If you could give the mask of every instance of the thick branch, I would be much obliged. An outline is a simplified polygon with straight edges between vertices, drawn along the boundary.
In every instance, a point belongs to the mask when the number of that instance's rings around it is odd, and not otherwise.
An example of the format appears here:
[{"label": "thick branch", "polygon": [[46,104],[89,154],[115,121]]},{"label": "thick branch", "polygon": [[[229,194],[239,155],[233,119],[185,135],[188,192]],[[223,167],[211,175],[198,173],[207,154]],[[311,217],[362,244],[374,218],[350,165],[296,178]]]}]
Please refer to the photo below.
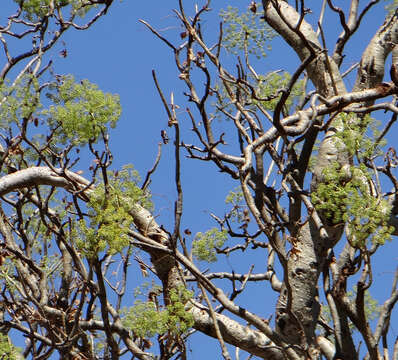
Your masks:
[{"label": "thick branch", "polygon": [[[286,2],[281,0],[270,0],[272,1],[263,0],[263,4],[265,13],[265,19],[270,26],[282,36],[285,41],[289,44],[299,57],[303,61],[309,57],[311,52],[315,51],[317,55],[316,59],[308,65],[307,70],[309,77],[316,87],[320,95],[327,96],[336,95],[331,92],[333,81],[336,86],[338,93],[340,94],[345,92],[345,87],[337,66],[332,58],[328,58],[324,52],[315,32],[312,28],[300,15],[295,9]],[[296,27],[301,19],[300,27],[297,30]],[[327,66],[327,60],[331,67]]]},{"label": "thick branch", "polygon": [[354,87],[354,91],[358,91],[376,86],[376,84],[380,83],[383,79],[385,71],[385,62],[387,57],[393,49],[398,43],[398,13],[396,12],[391,16],[386,18],[384,22],[370,42],[362,56],[357,76],[356,82]]},{"label": "thick branch", "polygon": [[67,190],[72,192],[81,190],[90,185],[90,182],[84,178],[70,171],[60,169],[56,169],[54,171],[47,167],[32,167],[26,169],[20,170],[14,173],[5,176],[0,179],[0,196],[3,196],[10,192],[28,187],[43,185],[47,185],[65,188]]}]

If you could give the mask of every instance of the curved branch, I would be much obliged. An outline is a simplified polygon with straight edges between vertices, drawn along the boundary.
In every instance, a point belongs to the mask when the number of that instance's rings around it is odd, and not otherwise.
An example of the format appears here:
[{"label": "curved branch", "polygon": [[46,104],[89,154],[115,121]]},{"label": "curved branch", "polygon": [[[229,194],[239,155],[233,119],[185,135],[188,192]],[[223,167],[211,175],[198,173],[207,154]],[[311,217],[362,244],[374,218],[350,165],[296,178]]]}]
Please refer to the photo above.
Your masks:
[{"label": "curved branch", "polygon": [[[216,316],[219,328],[222,334],[224,341],[263,359],[283,359],[284,357],[281,349],[274,344],[260,331],[251,329],[249,326],[245,326],[226,316],[217,313]],[[195,302],[193,307],[190,311],[194,318],[195,323],[194,328],[212,337],[216,338],[215,328],[209,310],[203,306]],[[263,319],[265,323],[267,320]]]},{"label": "curved branch", "polygon": [[[315,32],[309,24],[300,15],[295,9],[286,2],[281,0],[263,0],[264,12],[265,19],[270,26],[283,37],[283,38],[292,48],[297,54],[302,61],[310,57],[311,53],[315,52],[317,55],[316,59],[309,64],[306,69],[311,80],[314,84],[320,94],[327,97],[334,95],[332,83],[334,82],[339,94],[343,94],[346,90],[337,66],[333,59],[329,57],[330,68],[326,64],[327,56],[324,52]],[[296,24],[300,24],[300,28],[296,29]]]},{"label": "curved branch", "polygon": [[67,170],[57,169],[53,170],[47,167],[32,167],[25,169],[19,170],[11,174],[5,176],[0,179],[0,196],[3,196],[10,192],[28,187],[42,185],[47,185],[65,188],[66,190],[74,192],[85,189],[91,185],[89,181],[73,172]]},{"label": "curved branch", "polygon": [[[151,255],[159,277],[173,287],[179,281],[174,256],[197,277],[201,278],[201,273],[187,258],[177,251],[173,254],[168,248],[169,235],[158,225],[150,212],[137,204],[130,211],[135,224],[142,235],[135,233],[139,240],[147,244],[153,250],[148,250]],[[257,355],[266,357],[266,354],[279,354],[279,358],[283,359],[281,351],[273,345],[268,350],[264,347],[271,342],[263,333],[266,333],[275,338],[275,335],[266,322],[262,322],[258,317],[240,308],[230,301],[221,290],[217,288],[206,279],[205,285],[216,298],[222,302],[227,309],[253,323],[261,331],[249,329],[223,315],[217,314],[217,317],[223,338],[228,342]],[[70,171],[65,171],[58,169],[53,170],[45,167],[33,167],[15,172],[0,179],[0,194],[4,195],[10,192],[35,185],[50,185],[64,188],[72,193],[86,189],[87,196],[92,189],[88,180]],[[191,309],[195,322],[194,327],[210,335],[214,333],[214,326],[209,326],[212,320],[210,314],[202,308],[195,307]],[[148,359],[143,353],[142,359]],[[79,324],[83,327],[83,323]]]},{"label": "curved branch", "polygon": [[376,33],[370,42],[363,54],[358,71],[356,82],[354,87],[354,91],[358,91],[376,86],[379,83],[383,80],[385,69],[385,62],[387,57],[393,49],[398,43],[398,13],[396,12],[391,16],[387,17],[383,24]]},{"label": "curved branch", "polygon": [[[303,133],[308,127],[314,117],[333,113],[337,111],[344,112],[346,106],[355,103],[360,103],[364,101],[373,101],[396,93],[398,89],[391,83],[388,84],[384,83],[374,88],[335,96],[328,99],[324,99],[325,104],[320,105],[316,107],[310,107],[307,109],[298,112],[281,120],[281,124],[284,128],[286,133],[292,136],[296,136]],[[247,170],[251,165],[251,158],[253,150],[266,143],[270,143],[276,140],[279,135],[277,128],[273,127],[259,137],[244,149],[245,163],[242,169]],[[368,112],[368,109],[362,108],[364,113]]]}]

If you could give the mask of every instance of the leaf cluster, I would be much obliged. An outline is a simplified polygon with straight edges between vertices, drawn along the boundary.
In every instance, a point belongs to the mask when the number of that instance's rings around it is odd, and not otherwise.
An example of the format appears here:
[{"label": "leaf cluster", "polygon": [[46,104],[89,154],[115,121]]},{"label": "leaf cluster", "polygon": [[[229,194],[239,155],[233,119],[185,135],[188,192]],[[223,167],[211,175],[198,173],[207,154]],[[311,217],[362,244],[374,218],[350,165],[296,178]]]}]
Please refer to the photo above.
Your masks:
[{"label": "leaf cluster", "polygon": [[14,346],[10,341],[7,335],[0,333],[0,359],[16,360],[20,359],[22,357],[20,353],[20,349]]},{"label": "leaf cluster", "polygon": [[80,235],[77,241],[78,247],[89,257],[105,250],[112,254],[122,251],[129,243],[128,231],[134,225],[134,220],[130,214],[130,210],[138,204],[147,208],[151,208],[150,196],[137,185],[139,178],[138,173],[132,169],[132,166],[126,166],[118,173],[109,172],[107,185],[98,185],[90,196],[90,199],[87,205],[89,222],[84,219],[79,220],[79,231]]},{"label": "leaf cluster", "polygon": [[[347,114],[343,113],[339,115],[337,120],[343,130],[336,133],[336,138],[341,139],[345,149],[351,156],[355,156],[358,161],[361,162],[365,159],[369,159],[381,154],[380,147],[383,143],[376,145],[374,138],[378,137],[379,131],[376,127],[376,121],[370,115],[358,116],[352,113]],[[366,133],[369,127],[373,135],[367,137]]]},{"label": "leaf cluster", "polygon": [[210,262],[214,262],[217,260],[216,253],[216,248],[220,248],[224,244],[227,239],[227,230],[221,230],[221,231],[216,228],[212,228],[204,233],[198,232],[195,237],[192,246],[192,253],[198,260]]},{"label": "leaf cluster", "polygon": [[69,75],[58,79],[57,84],[52,84],[51,88],[55,92],[48,93],[47,97],[55,103],[47,110],[43,111],[43,115],[47,116],[50,127],[54,130],[55,136],[61,144],[71,143],[72,145],[83,146],[89,142],[96,143],[101,135],[106,134],[108,127],[114,128],[121,114],[121,109],[119,96],[105,93],[98,89],[97,85],[91,83],[87,80],[83,80],[77,84],[73,76]]},{"label": "leaf cluster", "polygon": [[[376,319],[379,317],[382,307],[379,305],[377,300],[373,298],[367,289],[364,294],[364,309],[367,321],[371,321]],[[326,319],[327,323],[332,323],[332,318],[329,306],[323,304],[321,307],[322,318]],[[356,295],[358,287],[354,286],[352,291],[348,291],[346,294],[350,301],[355,302]],[[351,332],[355,331],[355,326],[350,320],[349,327]]]},{"label": "leaf cluster", "polygon": [[[220,11],[220,16],[225,24],[224,33],[223,44],[227,51],[236,54],[240,51],[244,50],[246,45],[248,53],[254,55],[259,59],[266,56],[265,44],[277,35],[262,19],[263,11],[258,11],[254,12],[249,10],[243,13],[239,13],[239,9],[228,5],[227,9]],[[268,46],[267,51],[271,48]],[[260,5],[256,8],[260,9]]]},{"label": "leaf cluster", "polygon": [[385,6],[386,11],[390,14],[394,13],[397,9],[398,4],[398,0],[392,0],[394,1],[388,0],[383,0],[390,3]]},{"label": "leaf cluster", "polygon": [[192,292],[182,286],[170,291],[170,303],[162,310],[157,308],[156,304],[152,301],[148,301],[144,302],[140,300],[136,301],[133,307],[123,309],[122,320],[123,324],[134,333],[137,337],[152,337],[158,334],[162,334],[168,331],[175,335],[180,335],[186,332],[193,324],[193,315],[186,311],[186,303],[194,296]]},{"label": "leaf cluster", "polygon": [[71,15],[77,14],[78,16],[82,17],[92,8],[97,5],[92,5],[90,1],[84,0],[14,0],[14,2],[18,4],[22,10],[25,18],[31,21],[37,22],[48,16],[52,15],[55,9],[61,9],[70,6],[71,10]]},{"label": "leaf cluster", "polygon": [[344,128],[336,136],[341,140],[345,150],[358,160],[358,165],[341,168],[337,161],[327,168],[323,170],[324,180],[312,194],[312,200],[317,210],[321,212],[331,224],[347,223],[349,238],[354,246],[364,247],[369,238],[373,243],[382,244],[391,237],[393,229],[388,223],[392,206],[380,196],[375,196],[371,190],[371,175],[363,161],[376,153],[377,149],[374,141],[363,135],[366,128],[373,120],[367,116],[360,119],[352,114],[341,114],[340,119]]},{"label": "leaf cluster", "polygon": [[13,124],[19,124],[21,120],[30,117],[34,111],[41,107],[39,99],[39,84],[36,78],[30,75],[24,75],[13,84],[9,84],[9,81],[3,81],[0,85],[0,97],[1,101],[0,112],[0,124],[3,129],[8,129]]},{"label": "leaf cluster", "polygon": [[[290,74],[284,71],[281,75],[279,72],[272,72],[265,75],[259,75],[259,79],[258,84],[256,88],[256,94],[258,98],[265,98],[270,97],[274,95],[280,90],[286,88],[291,78]],[[301,96],[303,92],[303,80],[298,80],[294,85],[291,91],[289,96],[284,105],[288,111],[294,103],[295,99]],[[274,110],[280,98],[280,95],[269,101],[258,101],[253,98],[252,102],[255,104],[258,102],[267,110]]]},{"label": "leaf cluster", "polygon": [[369,193],[368,184],[370,180],[370,175],[363,165],[358,167],[352,166],[349,171],[352,175],[351,179],[347,181],[347,171],[339,168],[339,166],[336,162],[334,165],[324,170],[325,181],[319,185],[315,192],[312,193],[312,200],[317,210],[321,212],[333,225],[347,222],[349,231],[350,237],[354,246],[361,247],[365,246],[367,239],[372,238],[372,242],[380,244],[384,244],[386,240],[391,238],[391,234],[393,230],[388,224],[389,217],[391,210],[391,205],[384,199],[376,197]]},{"label": "leaf cluster", "polygon": [[14,261],[9,258],[7,258],[3,263],[0,268],[0,278],[5,285],[8,291],[14,295],[14,298],[18,299],[19,297],[16,290],[17,290],[15,270],[15,265]]},{"label": "leaf cluster", "polygon": [[[232,91],[239,94],[240,98],[239,101],[246,104],[247,108],[254,112],[258,111],[257,105],[259,105],[265,109],[270,111],[274,110],[281,96],[281,90],[286,89],[291,78],[290,74],[286,72],[281,73],[276,71],[263,75],[258,75],[258,79],[253,79],[253,77],[249,75],[248,79],[258,99],[268,99],[266,100],[257,100],[247,93],[241,92],[237,86],[233,84],[229,84]],[[234,105],[229,100],[230,98],[227,91],[223,85],[218,85],[217,89],[219,93],[217,107],[217,117],[221,117],[223,113],[220,109],[224,109],[230,113],[234,113]],[[290,94],[284,105],[284,112],[288,113],[296,102],[298,98],[302,96],[303,92],[303,80],[298,80],[291,89]]]},{"label": "leaf cluster", "polygon": [[229,192],[225,200],[226,205],[230,204],[233,206],[239,206],[244,204],[244,196],[240,186],[238,186]]}]

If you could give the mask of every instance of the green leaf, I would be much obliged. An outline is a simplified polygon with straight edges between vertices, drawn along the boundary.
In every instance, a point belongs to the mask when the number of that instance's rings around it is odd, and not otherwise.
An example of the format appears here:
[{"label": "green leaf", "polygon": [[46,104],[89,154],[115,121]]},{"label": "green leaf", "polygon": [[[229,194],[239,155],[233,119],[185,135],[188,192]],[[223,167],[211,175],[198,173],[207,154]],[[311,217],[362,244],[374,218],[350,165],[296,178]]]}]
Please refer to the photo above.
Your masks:
[{"label": "green leaf", "polygon": [[105,250],[112,254],[122,251],[129,243],[128,231],[133,225],[133,219],[129,212],[134,206],[139,205],[147,208],[151,208],[150,195],[142,190],[137,184],[139,177],[137,172],[130,165],[125,167],[119,172],[109,172],[108,177],[108,186],[106,190],[103,184],[98,184],[95,189],[90,195],[90,199],[87,205],[88,209],[88,224],[85,219],[81,219],[79,223],[78,231],[80,235],[77,241],[79,248],[89,257]]},{"label": "green leaf", "polygon": [[[255,13],[249,10],[243,13],[239,13],[239,9],[231,6],[228,6],[226,10],[221,10],[220,15],[225,24],[224,31],[223,46],[231,53],[236,54],[244,49],[245,44],[249,53],[259,58],[266,56],[266,52],[267,44],[276,34],[265,22],[262,18],[263,12],[259,10]],[[259,9],[263,7],[258,4],[257,8]]]},{"label": "green leaf", "polygon": [[55,133],[54,137],[59,143],[64,144],[70,143],[74,145],[82,146],[86,144],[90,141],[94,143],[99,140],[100,135],[104,136],[107,132],[109,127],[114,128],[121,114],[121,109],[119,96],[105,93],[98,89],[97,85],[93,84],[86,80],[76,83],[73,76],[69,75],[58,79],[58,83],[52,85],[53,92],[47,94],[48,98],[56,104],[41,113],[47,117],[48,124]]},{"label": "green leaf", "polygon": [[210,262],[214,262],[217,260],[215,248],[219,248],[224,244],[227,239],[227,231],[225,230],[220,231],[216,228],[212,228],[204,233],[198,232],[194,239],[192,246],[192,253],[198,260]]}]

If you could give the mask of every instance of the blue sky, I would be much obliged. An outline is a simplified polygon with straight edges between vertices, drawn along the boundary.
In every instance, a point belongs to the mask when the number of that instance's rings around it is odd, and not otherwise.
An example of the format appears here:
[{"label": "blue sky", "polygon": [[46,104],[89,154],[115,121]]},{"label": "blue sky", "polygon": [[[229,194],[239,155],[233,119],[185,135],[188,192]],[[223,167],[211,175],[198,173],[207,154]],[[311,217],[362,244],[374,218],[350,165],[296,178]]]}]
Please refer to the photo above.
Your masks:
[{"label": "blue sky", "polygon": [[[87,31],[68,31],[63,39],[69,55],[64,59],[57,53],[65,47],[61,42],[52,56],[55,63],[55,72],[61,74],[72,73],[76,78],[87,79],[99,85],[103,91],[120,94],[123,112],[117,128],[111,134],[111,145],[114,155],[114,167],[118,168],[131,162],[143,177],[151,166],[156,156],[161,129],[167,129],[171,138],[173,133],[167,126],[167,118],[153,83],[151,72],[154,68],[165,94],[175,93],[176,104],[183,110],[187,105],[182,93],[184,87],[178,76],[170,50],[137,20],[144,19],[169,38],[176,39],[182,30],[171,10],[179,5],[177,1],[115,1],[108,14]],[[212,164],[183,160],[182,183],[184,191],[184,212],[182,228],[189,227],[193,233],[206,230],[216,225],[210,218],[210,211],[222,216],[225,211],[224,200],[228,192],[237,186],[224,174],[220,174]],[[174,202],[175,198],[173,145],[163,146],[162,159],[157,172],[154,176],[151,188],[159,222],[169,226],[173,224]],[[373,296],[382,301],[388,296],[393,272],[397,263],[398,246],[395,239],[378,251],[374,274]],[[347,49],[343,70],[358,60],[366,45],[376,30],[382,23],[385,14],[382,1],[366,18],[363,31],[355,35]],[[273,49],[266,59],[255,63],[257,71],[266,73],[277,69],[294,70],[298,65],[297,56],[276,38],[272,43]],[[274,311],[275,295],[267,297],[268,285],[250,285],[247,298],[242,298],[242,304],[249,305],[267,318]],[[246,272],[253,261],[258,261],[254,272],[262,272],[265,268],[265,255],[260,253],[257,258],[245,259],[241,255],[233,256],[216,267],[225,266],[225,271]],[[215,18],[218,10],[229,5],[245,8],[250,1],[234,0],[213,0],[214,12],[208,15],[202,25],[213,33],[219,28]],[[337,37],[338,18],[328,11],[325,22],[325,31],[329,49],[333,49],[334,42]],[[181,109],[180,123],[185,130],[182,136],[193,139],[189,132],[190,124]],[[200,338],[192,341],[193,352],[189,359],[203,359],[203,353],[196,350],[194,344],[204,338]],[[2,23],[12,0],[2,0]],[[307,18],[315,24],[317,20],[317,12]],[[308,1],[308,6],[319,6],[320,1]],[[346,6],[347,0],[334,1],[339,6]],[[347,88],[353,85],[353,80],[347,80]],[[397,130],[393,128],[391,135],[396,134]],[[187,6],[194,2],[186,0]],[[235,59],[231,56],[231,66]],[[398,335],[398,326],[394,330]],[[259,297],[260,291],[265,295]]]}]

